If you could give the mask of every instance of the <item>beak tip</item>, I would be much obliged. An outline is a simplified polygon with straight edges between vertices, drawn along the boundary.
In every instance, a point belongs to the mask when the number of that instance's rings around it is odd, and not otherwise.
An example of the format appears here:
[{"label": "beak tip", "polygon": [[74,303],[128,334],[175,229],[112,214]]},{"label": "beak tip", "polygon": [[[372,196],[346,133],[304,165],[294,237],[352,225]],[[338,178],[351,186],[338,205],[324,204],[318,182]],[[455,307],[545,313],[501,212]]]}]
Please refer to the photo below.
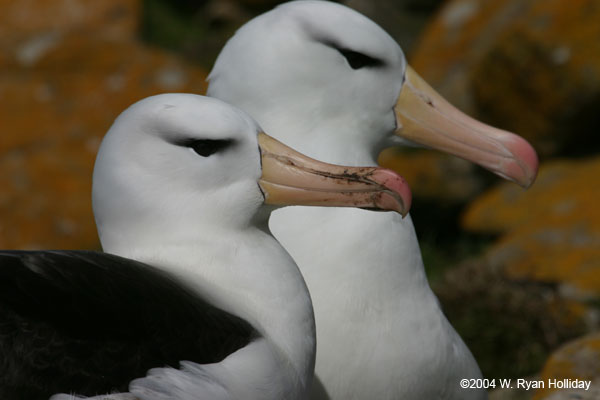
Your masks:
[{"label": "beak tip", "polygon": [[391,196],[391,202],[388,206],[380,205],[382,208],[395,211],[402,215],[403,219],[407,215],[410,209],[412,201],[412,193],[408,184],[404,178],[392,170],[384,168],[377,168],[371,178],[374,179],[387,189],[389,198]]},{"label": "beak tip", "polygon": [[513,177],[514,181],[525,189],[529,188],[534,182],[537,176],[539,165],[539,159],[535,150],[531,144],[520,136],[514,135],[513,137],[513,141],[509,147],[509,149],[514,156],[514,160],[518,166],[518,170]]},{"label": "beak tip", "polygon": [[537,171],[525,177],[525,179],[520,181],[515,181],[516,183],[524,189],[528,189],[532,186],[536,179],[537,175]]},{"label": "beak tip", "polygon": [[527,173],[526,175],[526,179],[523,181],[519,183],[524,189],[528,189],[532,186],[535,181],[537,177],[537,169],[532,171],[529,171],[528,175]]},{"label": "beak tip", "polygon": [[399,214],[401,214],[403,219],[409,214],[410,209],[412,205],[412,193],[407,183],[403,180],[405,184],[404,189],[402,195],[402,209]]}]

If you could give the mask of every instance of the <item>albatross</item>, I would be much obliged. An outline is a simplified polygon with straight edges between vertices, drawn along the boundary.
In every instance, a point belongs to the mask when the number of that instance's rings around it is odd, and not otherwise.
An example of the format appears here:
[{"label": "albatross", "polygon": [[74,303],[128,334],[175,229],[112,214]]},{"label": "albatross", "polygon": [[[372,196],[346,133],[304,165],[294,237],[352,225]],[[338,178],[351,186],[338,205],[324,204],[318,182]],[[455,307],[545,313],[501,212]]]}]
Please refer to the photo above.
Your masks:
[{"label": "albatross", "polygon": [[72,399],[84,396],[100,399],[178,400],[207,399],[304,399],[311,381],[315,354],[315,328],[310,296],[296,264],[266,229],[270,210],[288,204],[349,206],[406,212],[410,204],[410,191],[400,176],[388,169],[340,167],[311,160],[266,135],[248,115],[218,100],[190,94],[165,94],[141,100],[120,115],[102,141],[93,173],[93,209],[103,251],[0,251],[0,396],[3,400]]},{"label": "albatross", "polygon": [[[442,150],[474,162],[499,175],[528,187],[535,178],[538,163],[535,151],[525,140],[514,134],[482,124],[457,110],[432,89],[406,62],[401,48],[382,28],[364,16],[342,5],[320,1],[297,1],[281,5],[243,25],[222,49],[210,74],[207,94],[242,108],[278,138],[308,155],[325,161],[353,165],[375,165],[380,149],[396,145],[418,145]],[[387,213],[369,213],[362,210],[292,207],[274,212],[269,223],[272,232],[299,265],[310,291],[315,312],[318,345],[312,399],[404,399],[485,399],[487,391],[480,389],[461,389],[459,380],[481,378],[481,372],[470,351],[445,317],[427,281],[417,239],[411,219]],[[382,234],[379,241],[366,244],[365,239],[376,233]]]}]

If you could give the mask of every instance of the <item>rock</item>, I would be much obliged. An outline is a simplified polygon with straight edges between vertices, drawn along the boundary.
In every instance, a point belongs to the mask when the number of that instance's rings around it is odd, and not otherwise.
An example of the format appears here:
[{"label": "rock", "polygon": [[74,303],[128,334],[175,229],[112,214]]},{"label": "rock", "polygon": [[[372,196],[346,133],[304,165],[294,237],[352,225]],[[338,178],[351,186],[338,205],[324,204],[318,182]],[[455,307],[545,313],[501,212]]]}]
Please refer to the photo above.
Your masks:
[{"label": "rock", "polygon": [[[541,165],[536,181],[529,189],[525,190],[508,182],[504,182],[489,190],[473,202],[466,210],[462,219],[462,224],[465,229],[476,232],[501,233],[513,230],[532,221],[546,218],[559,219],[567,221],[586,219],[590,216],[595,220],[600,218],[593,196],[599,194],[600,187],[594,184],[595,178],[600,171],[600,157],[593,157],[586,160],[554,160]],[[579,213],[583,207],[586,213]]]},{"label": "rock", "polygon": [[[188,66],[175,56],[131,42],[119,42],[82,36],[67,36],[28,69],[15,69],[0,76],[0,98],[5,100],[2,111],[3,130],[20,133],[0,136],[0,151],[34,143],[50,129],[62,137],[66,135],[76,136],[81,133],[88,133],[91,127],[96,134],[103,134],[117,114],[133,102],[148,95],[171,91],[190,91],[204,93],[206,71]],[[33,133],[28,136],[24,131]]]},{"label": "rock", "polygon": [[546,387],[537,391],[534,400],[565,400],[570,399],[591,400],[600,398],[600,332],[596,332],[573,341],[562,346],[553,353],[546,363],[541,373],[541,380],[545,382],[555,379],[561,381],[565,379],[571,380],[576,379],[588,381],[592,381],[588,391],[573,389],[557,389]]},{"label": "rock", "polygon": [[520,0],[453,0],[448,2],[426,30],[411,61],[415,69],[450,101],[467,112],[488,123],[520,134],[532,142],[542,157],[560,154],[591,154],[600,150],[600,141],[594,131],[600,123],[600,115],[596,111],[600,105],[600,32],[600,3],[596,0],[569,2],[557,0],[535,0],[524,2]]},{"label": "rock", "polygon": [[485,255],[492,264],[505,266],[507,273],[515,279],[528,279],[561,284],[564,295],[582,300],[597,298],[600,294],[600,209],[597,204],[600,197],[600,185],[596,185],[600,172],[600,156],[581,161],[554,161],[542,165],[537,182],[526,192],[510,184],[502,184],[481,196],[467,209],[461,222],[465,229],[478,232],[501,232],[505,233]]},{"label": "rock", "polygon": [[62,35],[70,33],[85,34],[91,34],[116,39],[133,39],[137,33],[141,4],[140,0],[106,0],[100,1],[76,0],[23,0],[19,1],[7,0],[0,0],[0,45],[15,39],[26,38],[33,40],[37,37],[51,32]]},{"label": "rock", "polygon": [[39,138],[45,142],[38,145],[1,153],[0,162],[0,184],[4,189],[0,197],[0,247],[12,249],[82,248],[87,249],[99,248],[91,211],[91,174],[94,157],[94,149],[97,145],[92,142],[86,147],[86,142],[47,142],[47,138]]},{"label": "rock", "polygon": [[0,15],[0,66],[4,69],[15,69],[32,67],[49,52],[60,46],[64,38],[76,36],[101,38],[113,41],[133,41],[137,35],[138,25],[141,12],[140,0],[89,2],[84,0],[30,0],[20,1],[0,0],[0,7],[3,11]]},{"label": "rock", "polygon": [[175,56],[133,42],[73,34],[58,37],[56,42],[26,68],[7,69],[0,77],[0,99],[3,105],[0,109],[0,185],[3,189],[0,195],[0,248],[49,248],[89,249],[99,247],[91,209],[91,175],[96,152],[101,139],[114,120],[127,106],[144,97],[164,92],[181,92],[204,93],[206,71],[187,65]]},{"label": "rock", "polygon": [[591,382],[589,390],[581,389],[571,389],[557,390],[545,397],[538,399],[541,400],[596,400],[600,399],[600,390],[597,388],[600,387],[600,378]]},{"label": "rock", "polygon": [[438,297],[449,320],[471,350],[486,378],[518,378],[531,375],[538,372],[549,353],[562,343],[583,333],[585,328],[584,320],[585,308],[576,302],[563,299],[555,286],[537,282],[517,281],[506,275],[502,269],[489,263],[484,257],[464,262],[446,271],[442,279],[435,282],[432,287]]}]

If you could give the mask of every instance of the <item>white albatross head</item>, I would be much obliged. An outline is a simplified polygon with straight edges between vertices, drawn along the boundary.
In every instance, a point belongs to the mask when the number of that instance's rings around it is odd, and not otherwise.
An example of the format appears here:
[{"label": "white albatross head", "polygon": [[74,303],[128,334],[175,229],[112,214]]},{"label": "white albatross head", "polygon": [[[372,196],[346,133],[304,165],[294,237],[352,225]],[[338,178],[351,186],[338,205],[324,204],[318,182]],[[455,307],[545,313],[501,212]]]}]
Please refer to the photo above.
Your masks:
[{"label": "white albatross head", "polygon": [[158,244],[173,243],[193,243],[199,235],[218,230],[243,229],[264,223],[273,207],[288,205],[320,205],[360,207],[393,210],[406,214],[410,205],[410,191],[403,179],[392,171],[380,168],[351,168],[322,163],[304,156],[263,133],[258,125],[245,113],[219,100],[191,94],[165,94],[147,98],[131,106],[119,116],[103,140],[96,161],[93,179],[93,208],[102,245],[105,249],[115,249],[130,243]]},{"label": "white albatross head", "polygon": [[[222,50],[209,76],[208,95],[219,98],[248,112],[268,131],[277,133],[282,140],[312,156],[338,163],[373,163],[382,148],[397,144],[417,144],[445,151],[476,163],[497,174],[528,187],[536,177],[538,164],[536,152],[525,140],[514,134],[485,125],[465,115],[442,98],[407,65],[401,48],[387,33],[371,20],[345,6],[323,1],[293,1],[279,6],[242,26]],[[280,129],[288,124],[291,129]]]}]

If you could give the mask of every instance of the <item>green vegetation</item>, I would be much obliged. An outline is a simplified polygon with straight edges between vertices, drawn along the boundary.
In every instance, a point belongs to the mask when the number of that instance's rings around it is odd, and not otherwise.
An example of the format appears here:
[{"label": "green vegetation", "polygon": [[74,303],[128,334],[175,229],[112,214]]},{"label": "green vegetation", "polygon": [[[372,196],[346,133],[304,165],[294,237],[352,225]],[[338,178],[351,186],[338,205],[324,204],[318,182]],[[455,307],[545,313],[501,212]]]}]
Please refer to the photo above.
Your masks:
[{"label": "green vegetation", "polygon": [[206,36],[208,28],[205,24],[200,23],[199,12],[199,6],[193,4],[198,4],[203,2],[193,3],[178,1],[150,0],[143,0],[143,7],[141,29],[142,39],[150,43],[169,49],[177,51],[184,51],[186,46],[190,43],[201,39]]}]

